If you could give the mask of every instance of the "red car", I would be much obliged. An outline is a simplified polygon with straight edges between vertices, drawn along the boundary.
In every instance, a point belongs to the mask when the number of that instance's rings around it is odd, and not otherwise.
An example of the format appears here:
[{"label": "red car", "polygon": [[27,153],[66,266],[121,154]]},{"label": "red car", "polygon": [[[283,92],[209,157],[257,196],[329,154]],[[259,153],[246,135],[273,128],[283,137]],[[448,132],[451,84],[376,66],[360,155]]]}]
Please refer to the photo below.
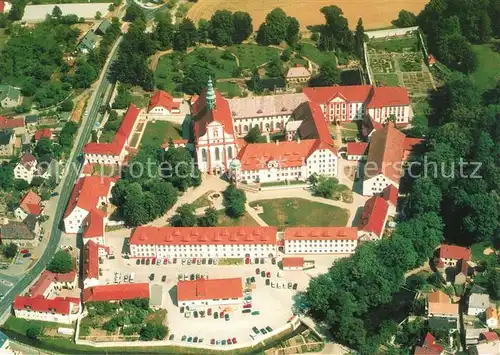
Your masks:
[{"label": "red car", "polygon": [[163,264],[166,265],[168,264],[168,259],[164,259]]},{"label": "red car", "polygon": [[235,344],[237,344],[237,340],[234,336],[232,339],[232,343]]},{"label": "red car", "polygon": [[256,268],[255,272],[257,276],[258,275],[260,274],[260,268]]},{"label": "red car", "polygon": [[208,316],[211,316],[212,314],[212,309],[210,308],[208,308],[207,313]]},{"label": "red car", "polygon": [[245,309],[253,307],[252,306],[252,304],[250,303],[248,304],[244,304],[243,307]]},{"label": "red car", "polygon": [[270,278],[271,277],[271,273],[269,272],[267,272],[266,275],[267,278]]},{"label": "red car", "polygon": [[211,339],[210,343],[211,345],[215,345],[216,342],[215,339]]},{"label": "red car", "polygon": [[193,258],[192,261],[193,264],[195,264],[197,259],[195,258]]},{"label": "red car", "polygon": [[227,344],[230,345],[232,345],[232,341],[229,337],[227,340]]},{"label": "red car", "polygon": [[224,311],[221,311],[219,315],[221,319],[224,318]]},{"label": "red car", "polygon": [[29,252],[29,250],[28,249],[24,249],[19,252],[22,254],[24,254]]}]

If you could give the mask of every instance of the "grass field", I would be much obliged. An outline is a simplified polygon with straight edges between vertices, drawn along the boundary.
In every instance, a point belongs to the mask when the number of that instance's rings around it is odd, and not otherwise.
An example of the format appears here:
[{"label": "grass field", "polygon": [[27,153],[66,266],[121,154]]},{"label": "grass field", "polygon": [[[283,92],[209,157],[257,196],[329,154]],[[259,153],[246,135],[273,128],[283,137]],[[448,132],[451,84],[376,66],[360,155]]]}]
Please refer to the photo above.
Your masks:
[{"label": "grass field", "polygon": [[398,86],[400,85],[399,80],[397,74],[393,73],[385,73],[387,74],[380,73],[376,73],[375,75],[374,73],[374,78],[378,85],[382,83],[386,86]]},{"label": "grass field", "polygon": [[221,58],[225,51],[211,48],[198,48],[184,57],[183,62],[183,67],[186,67],[190,65],[194,64],[198,61],[206,62],[209,68],[213,70],[216,78],[218,79],[229,78],[233,77],[233,73],[237,66],[235,58],[232,56],[229,57],[230,59]]},{"label": "grass field", "polygon": [[272,56],[281,53],[278,49],[270,47],[266,47],[253,44],[236,45],[228,49],[239,57],[240,65],[241,69],[252,69],[257,66],[257,67],[269,61]]},{"label": "grass field", "polygon": [[301,49],[297,52],[301,55],[305,57],[319,65],[327,61],[336,60],[335,54],[332,52],[323,52],[318,49],[315,44],[307,43],[303,43]]},{"label": "grass field", "polygon": [[396,38],[391,38],[390,40],[382,39],[373,39],[368,42],[368,46],[375,49],[379,51],[396,52],[401,52],[405,49],[412,49],[410,50],[416,49],[418,43],[418,39],[416,36],[412,36],[408,35],[409,36],[403,36]]},{"label": "grass field", "polygon": [[478,56],[479,62],[479,66],[477,70],[470,75],[471,78],[482,91],[486,90],[491,88],[495,86],[497,82],[500,78],[500,54],[498,51],[494,51],[494,48],[492,44],[486,44],[482,45],[472,45],[474,51]]},{"label": "grass field", "polygon": [[247,213],[249,212],[245,212],[243,216],[238,219],[233,219],[227,216],[223,210],[219,211],[218,212],[218,222],[217,226],[227,226],[225,227],[234,226],[259,226],[259,225],[256,220]]},{"label": "grass field", "polygon": [[141,141],[141,145],[149,144],[157,146],[167,142],[169,138],[176,139],[181,139],[181,130],[180,126],[169,122],[162,121],[158,121],[153,123],[151,122],[148,123],[145,130]]},{"label": "grass field", "polygon": [[365,29],[383,28],[391,26],[391,21],[397,18],[400,10],[403,9],[416,13],[420,12],[428,1],[424,0],[402,1],[404,0],[370,0],[372,1],[360,0],[355,1],[349,0],[323,0],[307,1],[289,0],[285,1],[281,0],[251,1],[247,0],[200,0],[188,11],[188,17],[196,21],[196,22],[201,18],[209,19],[216,10],[225,9],[232,11],[245,11],[249,13],[253,19],[253,25],[256,30],[264,20],[266,15],[273,9],[280,6],[288,15],[296,17],[300,23],[303,30],[309,25],[324,24],[324,17],[319,11],[323,6],[336,5],[342,9],[344,16],[348,19],[350,27],[354,29],[359,18],[362,17]]},{"label": "grass field", "polygon": [[241,91],[239,86],[235,83],[227,82],[218,82],[217,81],[216,86],[218,90],[223,96],[231,98],[234,97],[239,96],[241,95]]},{"label": "grass field", "polygon": [[260,216],[269,226],[276,226],[280,229],[296,226],[346,226],[349,216],[348,211],[335,206],[328,205],[299,198],[284,198],[286,199],[265,200],[257,201],[250,204],[252,206],[258,205],[262,206],[264,211]]}]

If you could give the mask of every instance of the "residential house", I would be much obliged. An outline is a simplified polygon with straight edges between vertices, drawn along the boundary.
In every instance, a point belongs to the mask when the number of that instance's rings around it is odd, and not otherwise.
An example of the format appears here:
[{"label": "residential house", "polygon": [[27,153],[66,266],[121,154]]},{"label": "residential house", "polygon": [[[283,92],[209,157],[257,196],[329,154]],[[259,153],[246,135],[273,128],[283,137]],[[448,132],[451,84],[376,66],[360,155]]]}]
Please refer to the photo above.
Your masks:
[{"label": "residential house", "polygon": [[25,223],[17,221],[9,221],[8,223],[0,226],[0,239],[2,243],[9,243],[11,242],[16,244],[19,246],[25,246],[28,242],[32,245],[38,245],[38,239]]},{"label": "residential house", "polygon": [[87,216],[84,221],[84,230],[82,235],[83,243],[86,244],[90,241],[92,241],[97,244],[104,245],[105,224],[106,222],[107,216],[105,212],[99,209],[92,209]]},{"label": "residential house", "polygon": [[9,85],[0,85],[0,106],[3,108],[12,108],[17,106],[21,104],[22,100],[21,92],[19,88],[16,88]]},{"label": "residential house", "polygon": [[[7,14],[10,10],[12,6],[11,3],[3,0],[0,0],[0,13],[2,13]],[[3,347],[0,347],[0,349],[3,349]]]},{"label": "residential house", "polygon": [[381,239],[387,222],[389,206],[386,200],[378,196],[373,196],[365,202],[360,219],[358,227],[358,235],[361,241]]},{"label": "residential house", "polygon": [[94,32],[94,33],[99,35],[104,36],[109,28],[111,27],[111,23],[109,20],[105,19],[99,24],[99,25],[95,31]]},{"label": "residential house", "polygon": [[489,328],[492,329],[497,329],[498,327],[498,313],[496,307],[496,305],[492,305],[487,308],[485,312],[485,316],[486,322]]},{"label": "residential house", "polygon": [[[429,323],[432,329],[440,328],[444,327],[451,330],[455,330],[458,329],[459,310],[459,305],[457,304],[451,303],[450,297],[440,290],[438,290],[428,295],[427,302],[427,316],[429,320]],[[433,326],[433,324],[438,324],[438,326]]]},{"label": "residential house", "polygon": [[77,272],[74,270],[70,272],[66,273],[54,273],[48,270],[44,270],[41,275],[37,280],[30,288],[27,294],[31,297],[37,297],[50,298],[54,295],[59,291],[63,289],[75,289],[77,286]]},{"label": "residential house", "polygon": [[14,150],[15,136],[13,132],[14,131],[8,130],[6,131],[0,131],[0,156],[6,157],[10,157],[14,154]]},{"label": "residential house", "polygon": [[23,117],[12,118],[8,118],[1,116],[0,117],[0,131],[11,130],[13,131],[15,135],[22,135],[26,133],[24,119]]},{"label": "residential house", "polygon": [[14,212],[15,216],[20,220],[24,220],[28,215],[40,216],[42,208],[41,205],[41,197],[32,191],[29,191],[22,200],[18,208]]},{"label": "residential house", "polygon": [[435,337],[429,332],[428,332],[425,337],[421,345],[422,346],[416,346],[413,354],[416,355],[440,355],[444,353],[444,347],[435,343]]},{"label": "residential house", "polygon": [[311,72],[306,68],[298,64],[294,67],[292,67],[288,69],[285,79],[288,86],[290,86],[296,84],[306,83],[310,80],[311,76]]},{"label": "residential house", "polygon": [[66,233],[79,233],[83,232],[86,225],[85,221],[90,212],[95,209],[105,208],[109,204],[109,200],[111,196],[111,188],[114,186],[116,179],[107,177],[95,176],[85,176],[77,181],[63,218],[64,226]]},{"label": "residential house", "polygon": [[44,128],[35,132],[34,137],[34,141],[37,142],[41,139],[43,138],[48,139],[52,139],[53,132],[52,129],[48,128]]},{"label": "residential house", "polygon": [[53,299],[44,298],[40,296],[35,297],[17,296],[15,297],[13,304],[14,315],[18,318],[23,318],[29,320],[34,320],[70,324],[78,319],[81,312],[81,307],[80,298],[64,297],[57,297]]},{"label": "residential house", "polygon": [[302,257],[285,257],[283,258],[282,259],[282,267],[284,271],[298,271],[303,270],[304,264],[304,258]]},{"label": "residential house", "polygon": [[496,355],[500,354],[500,340],[496,340],[496,341],[489,342],[485,342],[470,346],[467,350],[469,355]]},{"label": "residential house", "polygon": [[29,152],[25,152],[22,156],[19,162],[14,169],[14,179],[21,179],[31,184],[32,180],[36,173],[37,161],[35,157]]},{"label": "residential house", "polygon": [[131,300],[136,298],[145,299],[150,299],[150,283],[127,283],[129,284],[102,285],[84,288],[82,297],[83,303],[100,301],[115,302],[123,300]]},{"label": "residential house", "polygon": [[241,278],[227,278],[225,279],[201,279],[190,281],[178,281],[177,286],[177,302],[179,307],[188,306],[191,308],[211,306],[236,305],[243,303],[243,284]]},{"label": "residential house", "polygon": [[79,44],[77,45],[77,49],[81,51],[82,53],[86,54],[92,50],[96,48],[96,44],[98,39],[96,34],[92,31],[88,31],[81,40]]},{"label": "residential house", "polygon": [[159,119],[175,114],[181,114],[180,107],[182,99],[177,99],[172,97],[171,95],[164,91],[160,90],[155,93],[151,98],[147,111],[148,119]]},{"label": "residential house", "polygon": [[92,239],[86,243],[84,247],[83,260],[83,282],[84,288],[92,287],[99,285],[100,270],[99,266],[101,261],[104,257],[108,256],[110,252],[110,247],[95,243]]},{"label": "residential house", "polygon": [[469,275],[470,270],[468,261],[464,260],[466,259],[461,259],[457,264],[455,270],[453,270],[454,278],[454,283],[458,285],[462,285],[465,284]]},{"label": "residential house", "polygon": [[26,115],[25,118],[25,124],[28,125],[33,126],[38,124],[39,120],[39,116],[37,115]]},{"label": "residential house", "polygon": [[454,245],[441,244],[439,251],[439,259],[443,262],[445,267],[455,267],[459,260],[470,261],[471,259],[471,250],[467,248]]},{"label": "residential house", "polygon": [[472,293],[471,293],[469,297],[468,308],[467,314],[470,316],[475,315],[473,316],[477,316],[483,313],[485,313],[487,308],[491,305],[489,296],[488,294]]},{"label": "residential house", "polygon": [[23,221],[26,225],[30,231],[36,235],[40,235],[40,224],[38,218],[38,216],[31,214],[29,214]]},{"label": "residential house", "polygon": [[369,144],[365,142],[351,142],[347,143],[347,160],[353,161],[357,161],[364,160],[367,158],[368,146]]}]

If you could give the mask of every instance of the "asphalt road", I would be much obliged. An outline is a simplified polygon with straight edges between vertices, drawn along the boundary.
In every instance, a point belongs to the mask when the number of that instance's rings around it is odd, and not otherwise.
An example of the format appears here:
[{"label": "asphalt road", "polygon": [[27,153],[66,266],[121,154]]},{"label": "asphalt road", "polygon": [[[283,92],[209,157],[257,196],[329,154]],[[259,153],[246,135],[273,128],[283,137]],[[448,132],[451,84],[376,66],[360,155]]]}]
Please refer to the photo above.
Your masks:
[{"label": "asphalt road", "polygon": [[[85,144],[89,141],[92,129],[99,115],[99,110],[106,95],[105,94],[111,84],[108,79],[108,74],[111,62],[117,57],[118,49],[118,44],[113,49],[110,59],[103,71],[100,81],[96,84],[96,88],[89,102],[92,106],[88,110],[88,114],[83,120],[83,127],[80,127],[80,132],[74,147],[70,162],[67,166],[67,171],[61,182],[59,198],[55,213],[52,217],[52,223],[50,237],[45,250],[37,262],[8,292],[0,302],[0,314],[4,320],[6,314],[10,311],[12,302],[16,296],[23,292],[44,269],[56,251],[60,240],[61,234],[60,224],[66,207],[78,177],[80,171],[82,160],[82,151]],[[122,41],[120,36],[118,41]]]}]

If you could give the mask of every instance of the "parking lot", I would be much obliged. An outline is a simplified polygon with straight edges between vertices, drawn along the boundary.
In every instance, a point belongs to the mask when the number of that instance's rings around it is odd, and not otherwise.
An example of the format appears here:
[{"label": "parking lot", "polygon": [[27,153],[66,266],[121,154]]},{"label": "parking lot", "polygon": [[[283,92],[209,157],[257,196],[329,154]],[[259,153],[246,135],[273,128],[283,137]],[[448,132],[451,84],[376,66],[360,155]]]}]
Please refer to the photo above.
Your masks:
[{"label": "parking lot", "polygon": [[[136,264],[136,260],[122,258],[119,251],[123,244],[123,232],[121,237],[107,238],[107,244],[112,246],[116,256],[114,260],[106,260],[100,266],[103,272],[102,283],[114,283],[116,270],[121,272],[121,283],[125,275],[135,274],[134,283],[147,282],[163,285],[163,307],[168,311],[166,323],[174,337],[174,342],[181,342],[182,336],[203,338],[203,344],[210,344],[211,339],[221,340],[235,337],[238,342],[248,342],[254,326],[260,330],[268,326],[274,329],[280,327],[288,321],[292,315],[293,296],[296,292],[306,290],[310,278],[320,273],[324,273],[336,258],[331,256],[307,256],[306,260],[315,260],[315,268],[307,271],[281,271],[277,265],[273,265],[270,259],[265,259],[265,264],[223,266],[219,265],[182,265],[180,258],[176,264],[146,265]],[[229,314],[231,320],[227,321],[223,318],[214,319],[214,315],[195,318],[192,312],[190,317],[186,319],[185,312],[181,313],[176,301],[176,284],[178,280],[179,274],[191,276],[191,274],[207,275],[209,279],[241,277],[243,284],[248,277],[255,277],[251,293],[252,312],[259,311],[260,314],[242,313],[243,304],[228,307],[206,306],[205,313],[210,307],[212,313],[223,311]],[[287,284],[284,290],[265,285],[266,276],[264,279],[260,274],[256,276],[256,268],[271,273],[270,282]],[[288,282],[297,283],[297,290],[288,289]],[[154,280],[150,282],[150,276],[154,272]],[[276,275],[280,270],[282,278]],[[161,280],[165,275],[165,281]]]}]

